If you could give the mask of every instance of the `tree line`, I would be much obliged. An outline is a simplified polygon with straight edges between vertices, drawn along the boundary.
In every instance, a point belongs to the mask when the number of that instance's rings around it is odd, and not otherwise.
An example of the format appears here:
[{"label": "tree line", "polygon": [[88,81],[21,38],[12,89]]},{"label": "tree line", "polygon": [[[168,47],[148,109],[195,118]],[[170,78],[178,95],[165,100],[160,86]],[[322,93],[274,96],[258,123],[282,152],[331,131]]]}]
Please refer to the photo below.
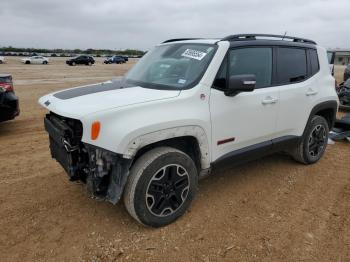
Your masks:
[{"label": "tree line", "polygon": [[7,47],[0,47],[0,52],[4,52],[29,53],[38,53],[67,54],[84,54],[105,55],[116,55],[114,54],[133,56],[141,56],[145,54],[145,52],[140,50],[132,49],[119,50],[101,49],[93,49],[91,48],[83,50],[84,49],[56,49],[34,48],[21,48],[9,46]]}]

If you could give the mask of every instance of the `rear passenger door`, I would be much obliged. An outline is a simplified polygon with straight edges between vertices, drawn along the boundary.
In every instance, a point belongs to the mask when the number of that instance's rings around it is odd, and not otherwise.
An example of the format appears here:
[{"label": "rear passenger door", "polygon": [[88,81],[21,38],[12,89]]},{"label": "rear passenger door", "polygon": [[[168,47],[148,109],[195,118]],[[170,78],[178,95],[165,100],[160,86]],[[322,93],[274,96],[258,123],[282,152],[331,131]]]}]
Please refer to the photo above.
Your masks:
[{"label": "rear passenger door", "polygon": [[278,110],[277,125],[277,129],[279,137],[290,136],[301,136],[303,132],[313,105],[318,98],[318,78],[319,66],[317,50],[315,49],[292,47],[277,47],[277,70],[276,84],[280,86],[280,101]]},{"label": "rear passenger door", "polygon": [[[257,147],[268,147],[272,144],[271,139],[275,137],[276,128],[277,108],[279,96],[278,92],[279,88],[272,86],[273,66],[273,48],[261,46],[255,47],[234,48],[229,51],[217,75],[211,90],[210,101],[210,108],[212,128],[212,161],[216,160],[220,157],[224,155],[243,148],[251,149],[250,146]],[[228,83],[227,79],[233,75],[241,75],[244,74],[254,74],[256,77],[256,89],[252,92],[243,92],[233,96],[226,96],[224,93]]]}]

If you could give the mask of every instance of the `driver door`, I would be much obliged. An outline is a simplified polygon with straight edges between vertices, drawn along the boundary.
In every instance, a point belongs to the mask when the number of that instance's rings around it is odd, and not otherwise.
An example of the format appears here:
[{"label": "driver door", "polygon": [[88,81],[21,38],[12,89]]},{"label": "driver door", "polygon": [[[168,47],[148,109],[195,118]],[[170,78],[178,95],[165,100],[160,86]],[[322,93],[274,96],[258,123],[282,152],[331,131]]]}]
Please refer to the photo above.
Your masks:
[{"label": "driver door", "polygon": [[[212,130],[212,162],[227,154],[232,154],[235,150],[246,151],[252,149],[266,148],[272,146],[271,139],[275,138],[279,95],[279,87],[272,87],[273,57],[273,48],[269,47],[243,47],[229,50],[227,56],[222,64],[212,88],[210,96],[210,107]],[[254,91],[250,92],[242,92],[234,96],[227,96],[223,93],[227,87],[229,77],[233,75],[241,75],[243,74],[254,74],[256,77],[256,86]]]},{"label": "driver door", "polygon": [[38,64],[42,64],[44,60],[43,57],[36,57],[36,63]]},{"label": "driver door", "polygon": [[85,56],[79,56],[76,61],[76,64],[83,64],[85,60]]}]

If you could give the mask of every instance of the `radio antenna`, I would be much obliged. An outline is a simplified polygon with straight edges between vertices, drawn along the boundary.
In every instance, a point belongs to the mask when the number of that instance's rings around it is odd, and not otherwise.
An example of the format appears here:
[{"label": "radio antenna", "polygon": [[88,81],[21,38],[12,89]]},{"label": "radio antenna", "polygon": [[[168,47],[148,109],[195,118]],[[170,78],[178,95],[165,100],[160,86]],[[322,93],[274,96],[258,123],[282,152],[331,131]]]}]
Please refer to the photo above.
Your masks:
[{"label": "radio antenna", "polygon": [[283,35],[282,39],[283,41],[287,33],[287,31],[285,31],[284,35]]}]

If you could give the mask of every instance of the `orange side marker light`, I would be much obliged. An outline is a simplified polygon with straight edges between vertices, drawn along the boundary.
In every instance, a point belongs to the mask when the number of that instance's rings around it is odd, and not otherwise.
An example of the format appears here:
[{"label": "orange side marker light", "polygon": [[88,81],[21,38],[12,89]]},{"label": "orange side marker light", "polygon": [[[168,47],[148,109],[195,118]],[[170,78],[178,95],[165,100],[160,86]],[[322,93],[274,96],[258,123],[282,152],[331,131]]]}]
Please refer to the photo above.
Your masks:
[{"label": "orange side marker light", "polygon": [[100,130],[100,126],[101,126],[99,121],[96,121],[92,123],[91,130],[91,138],[92,140],[96,140],[98,138]]}]

